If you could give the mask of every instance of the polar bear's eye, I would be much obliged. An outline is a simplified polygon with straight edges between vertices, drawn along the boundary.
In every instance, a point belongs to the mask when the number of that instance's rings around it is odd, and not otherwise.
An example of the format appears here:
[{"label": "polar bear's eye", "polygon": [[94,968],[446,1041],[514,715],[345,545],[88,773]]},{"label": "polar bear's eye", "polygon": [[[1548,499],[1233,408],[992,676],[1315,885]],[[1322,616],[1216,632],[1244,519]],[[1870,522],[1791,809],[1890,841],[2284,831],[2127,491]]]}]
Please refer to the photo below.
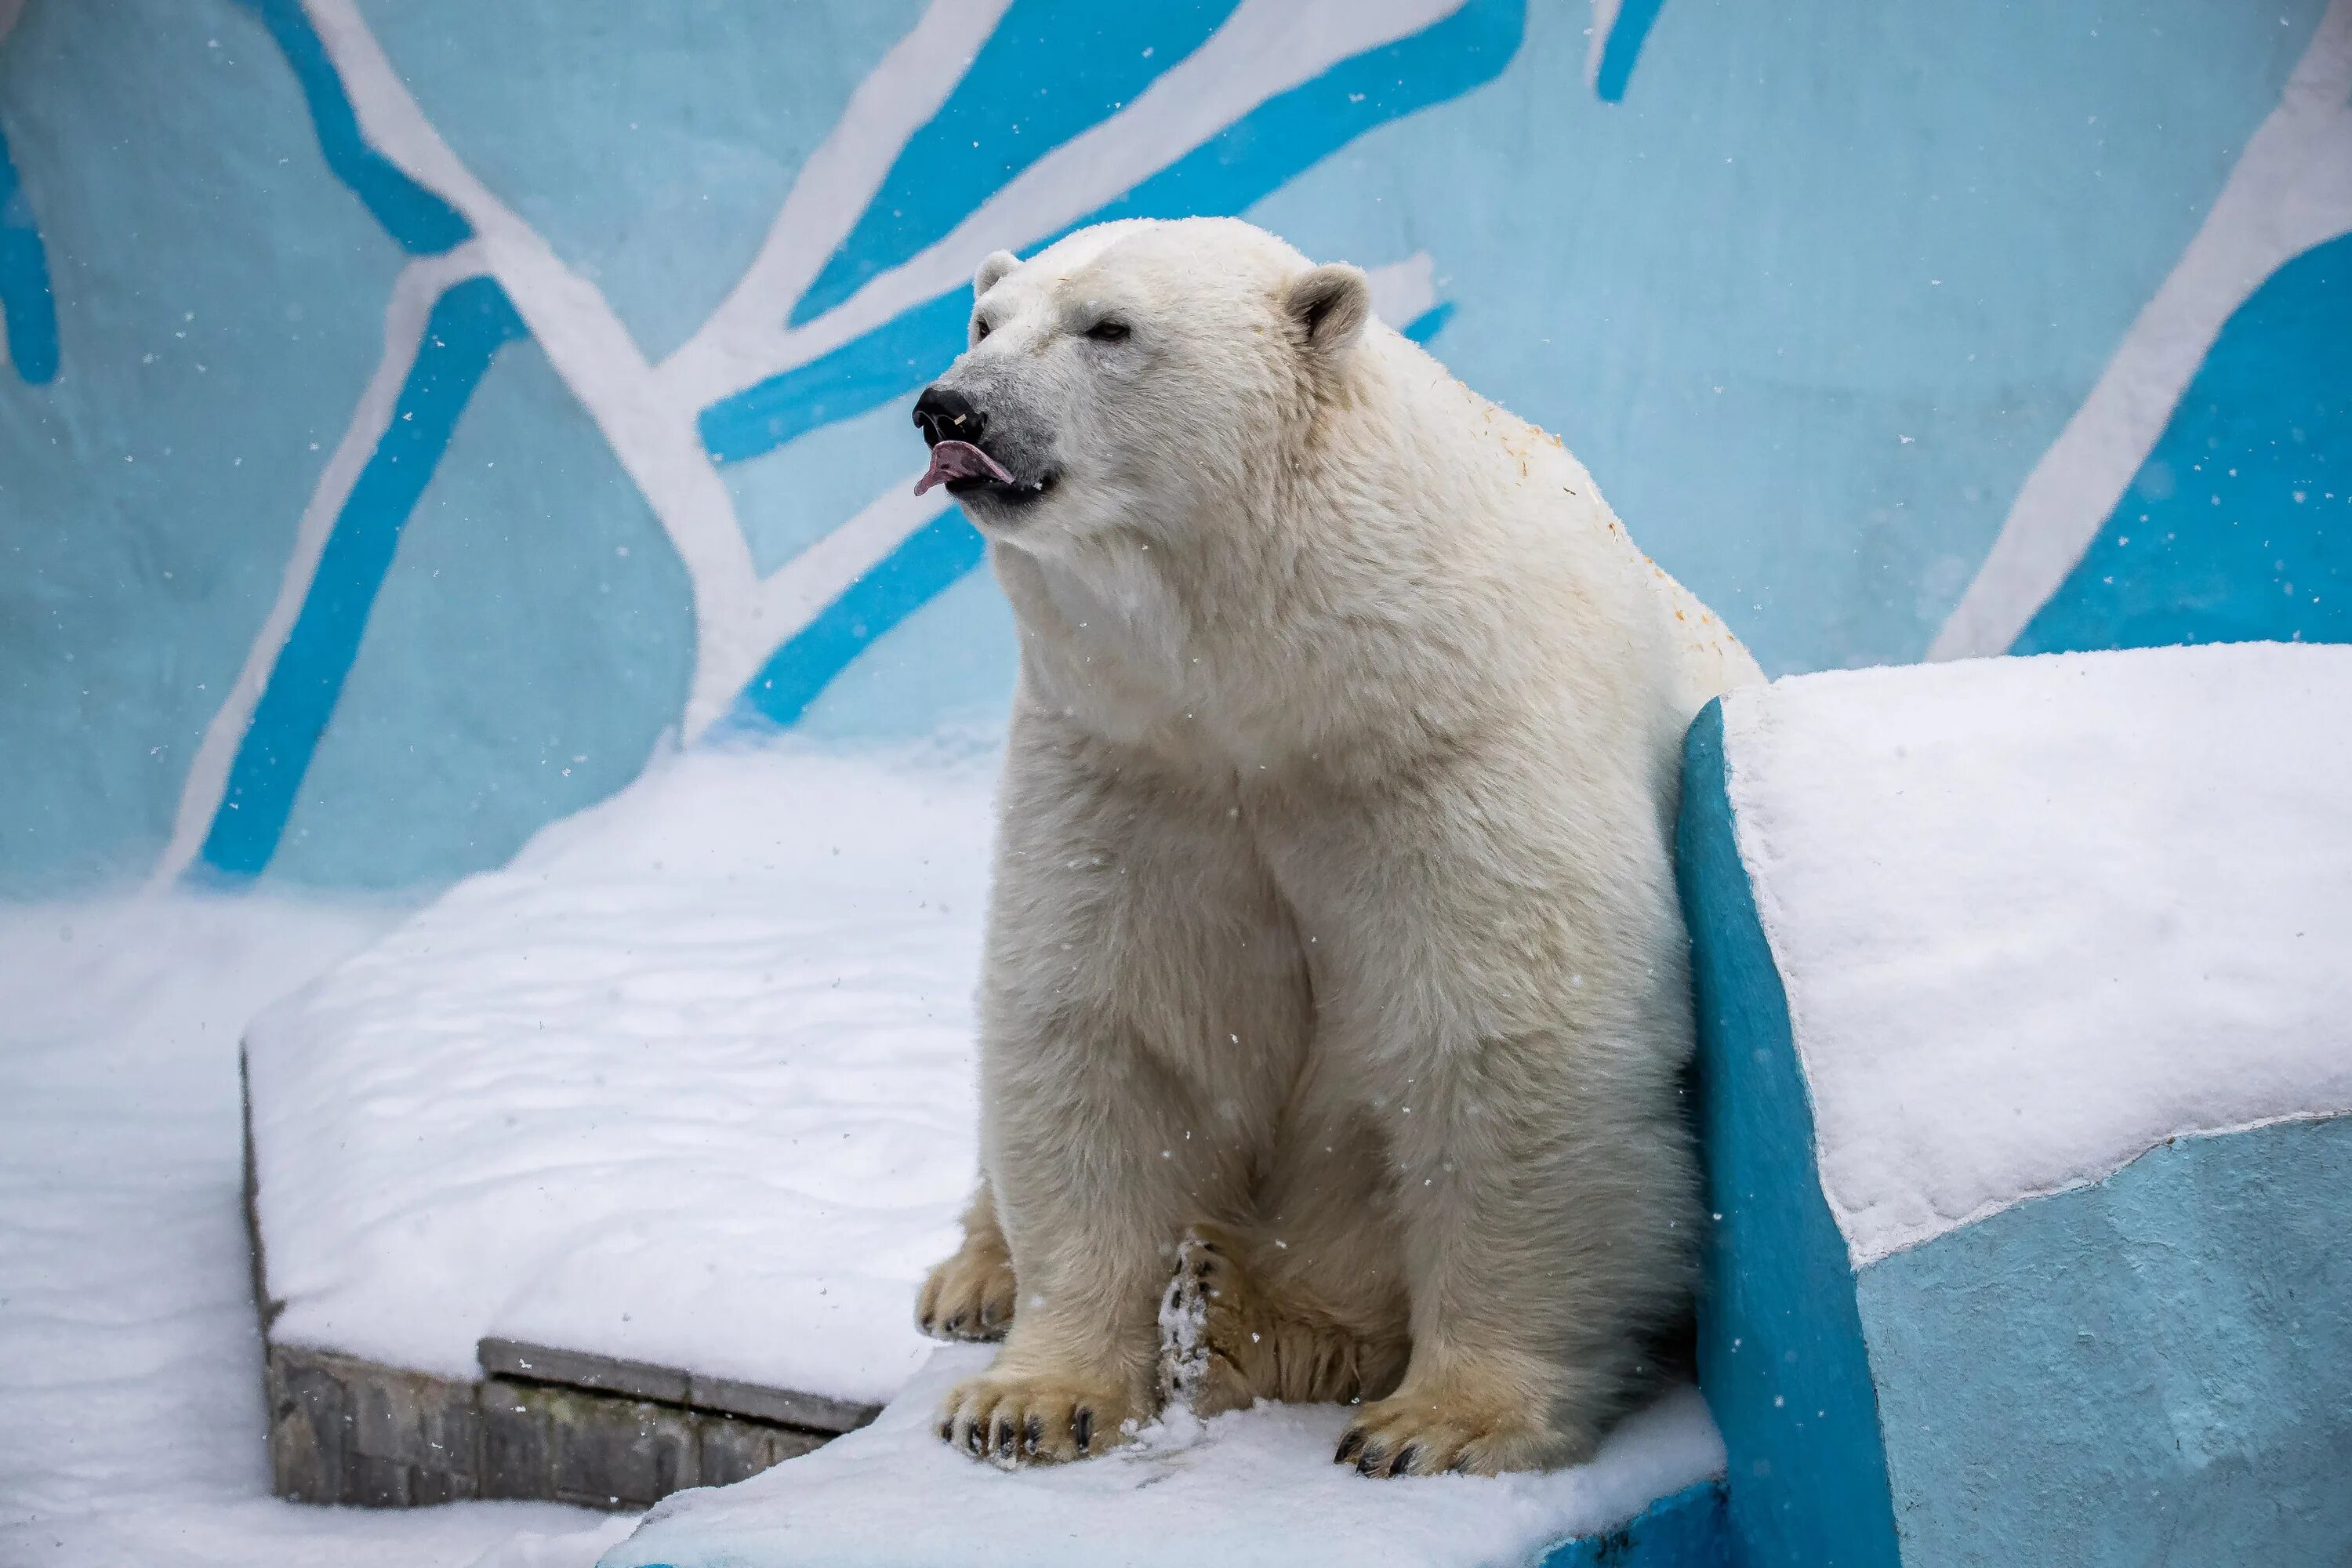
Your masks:
[{"label": "polar bear's eye", "polygon": [[972,339],[975,343],[985,339],[991,331],[990,324],[983,319],[975,318],[971,328]]},{"label": "polar bear's eye", "polygon": [[1125,323],[1113,319],[1105,319],[1097,322],[1086,331],[1085,336],[1093,341],[1107,342],[1117,342],[1125,341],[1129,335],[1129,327]]}]

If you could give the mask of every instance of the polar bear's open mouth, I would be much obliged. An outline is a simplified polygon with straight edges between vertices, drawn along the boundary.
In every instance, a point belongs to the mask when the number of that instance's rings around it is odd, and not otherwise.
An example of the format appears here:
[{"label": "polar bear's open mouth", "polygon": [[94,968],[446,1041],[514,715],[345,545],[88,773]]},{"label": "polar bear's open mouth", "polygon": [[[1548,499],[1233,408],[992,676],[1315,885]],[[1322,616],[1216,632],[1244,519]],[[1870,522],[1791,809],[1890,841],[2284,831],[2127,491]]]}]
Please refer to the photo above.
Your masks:
[{"label": "polar bear's open mouth", "polygon": [[929,465],[916,484],[915,494],[920,496],[935,486],[943,484],[959,500],[981,494],[1014,504],[1037,500],[1053,486],[1053,474],[1034,481],[1018,479],[998,461],[976,445],[962,440],[943,439],[931,446]]}]

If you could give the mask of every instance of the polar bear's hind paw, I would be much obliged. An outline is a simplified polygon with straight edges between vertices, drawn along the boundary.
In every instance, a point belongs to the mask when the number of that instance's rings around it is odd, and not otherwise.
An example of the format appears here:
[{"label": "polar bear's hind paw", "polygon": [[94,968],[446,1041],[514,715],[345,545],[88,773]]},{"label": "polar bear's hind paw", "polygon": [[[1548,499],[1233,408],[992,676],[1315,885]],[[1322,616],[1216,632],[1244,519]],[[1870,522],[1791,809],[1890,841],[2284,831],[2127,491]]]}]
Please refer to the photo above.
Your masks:
[{"label": "polar bear's hind paw", "polygon": [[1591,1458],[1596,1444],[1589,1437],[1562,1433],[1531,1414],[1512,1410],[1507,1403],[1455,1398],[1441,1388],[1422,1392],[1404,1391],[1366,1405],[1345,1432],[1334,1455],[1335,1463],[1352,1464],[1360,1474],[1370,1477],[1426,1476],[1451,1472],[1479,1475],[1553,1468]]}]

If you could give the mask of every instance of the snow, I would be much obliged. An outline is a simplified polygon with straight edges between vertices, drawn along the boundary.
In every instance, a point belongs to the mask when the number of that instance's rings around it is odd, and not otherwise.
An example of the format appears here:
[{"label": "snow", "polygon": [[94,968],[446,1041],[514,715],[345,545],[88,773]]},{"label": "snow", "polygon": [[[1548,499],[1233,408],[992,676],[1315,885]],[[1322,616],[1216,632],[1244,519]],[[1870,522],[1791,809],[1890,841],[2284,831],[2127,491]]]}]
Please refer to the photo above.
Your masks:
[{"label": "snow", "polygon": [[2352,647],[2252,645],[1990,660],[1803,677],[1727,698],[1723,715],[1740,847],[1783,981],[1812,1103],[1822,1184],[1856,1268],[2032,1196],[2098,1181],[2164,1140],[2352,1110]]},{"label": "snow", "polygon": [[252,1026],[247,1037],[260,1218],[279,1340],[446,1376],[478,1376],[477,1341],[491,1335],[878,1405],[923,1363],[911,1303],[924,1271],[952,1250],[977,1163],[971,1008],[990,835],[992,757],[950,747],[902,755],[742,745],[667,756],[622,795],[542,834],[507,868],[470,879]]},{"label": "snow", "polygon": [[1108,1560],[1133,1568],[1373,1563],[1399,1567],[1523,1563],[1557,1540],[1612,1528],[1659,1497],[1722,1474],[1723,1448],[1697,1392],[1683,1388],[1620,1426],[1592,1464],[1545,1475],[1369,1479],[1330,1459],[1349,1412],[1340,1406],[1263,1405],[1199,1422],[1179,1406],[1128,1447],[1076,1465],[1004,1471],[942,1445],[932,1426],[946,1387],[988,1363],[986,1347],[944,1347],[873,1426],[730,1489],[679,1493],[655,1508],[637,1534],[603,1557],[601,1568],[798,1563],[844,1568],[963,1568],[975,1559],[1013,1553],[1025,1568],[1092,1568]]},{"label": "snow", "polygon": [[[929,1349],[908,1323],[916,1279],[949,1245],[974,1160],[969,1012],[988,837],[987,757],[856,758],[788,749],[714,750],[666,758],[614,801],[541,836],[508,870],[468,881],[422,911],[186,896],[0,911],[0,1561],[92,1568],[279,1562],[397,1568],[562,1568],[775,1546],[836,1563],[965,1561],[975,1529],[1040,1565],[1099,1557],[1100,1532],[1118,1526],[1135,1561],[1490,1563],[1624,1520],[1657,1496],[1719,1473],[1722,1449],[1697,1394],[1685,1389],[1624,1425],[1596,1464],[1552,1476],[1370,1481],[1329,1462],[1346,1410],[1269,1406],[1200,1423],[1176,1408],[1134,1449],[1052,1473],[1003,1474],[946,1448],[929,1426],[944,1382],[987,1361],[986,1348]],[[644,1538],[619,1545],[637,1521],[542,1504],[465,1503],[406,1512],[307,1508],[268,1499],[259,1350],[239,1207],[236,1041],[250,1037],[271,1277],[303,1342],[468,1375],[477,1338],[498,1332],[848,1397],[900,1396],[876,1426],[737,1488],[673,1499]]]},{"label": "snow", "polygon": [[478,1502],[400,1514],[310,1508],[268,1498],[259,1347],[241,1215],[236,1040],[256,1008],[362,944],[393,916],[388,910],[176,897],[73,906],[0,906],[0,1563],[80,1568],[247,1568],[253,1563],[331,1564],[346,1568],[582,1568],[632,1523],[550,1505]]}]

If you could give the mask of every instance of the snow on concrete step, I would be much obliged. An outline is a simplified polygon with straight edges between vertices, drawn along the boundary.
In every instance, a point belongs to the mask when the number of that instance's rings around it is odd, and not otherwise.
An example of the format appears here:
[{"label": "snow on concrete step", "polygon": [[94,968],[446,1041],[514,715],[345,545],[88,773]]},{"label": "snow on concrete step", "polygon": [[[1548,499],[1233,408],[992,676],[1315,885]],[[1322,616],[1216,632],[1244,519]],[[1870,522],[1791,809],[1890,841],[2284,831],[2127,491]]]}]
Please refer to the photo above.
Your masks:
[{"label": "snow on concrete step", "polygon": [[1731,696],[1700,718],[1689,744],[1679,858],[1700,986],[1706,1131],[1716,1226],[1702,1329],[1702,1377],[1730,1447],[1730,1521],[1759,1565],[2346,1561],[2352,1549],[2352,648],[2266,645],[2005,660],[1807,677]]},{"label": "snow on concrete step", "polygon": [[[1018,1561],[1024,1568],[1093,1567],[1245,1568],[1379,1563],[1402,1568],[1605,1562],[1629,1568],[1702,1568],[1717,1562],[1715,1479],[1722,1471],[1722,1447],[1701,1398],[1686,1388],[1623,1423],[1592,1464],[1547,1475],[1370,1479],[1330,1459],[1349,1413],[1344,1407],[1263,1405],[1199,1422],[1179,1406],[1127,1447],[1078,1464],[1006,1470],[973,1459],[940,1442],[933,1426],[946,1388],[988,1364],[986,1347],[945,1347],[872,1426],[731,1488],[680,1492],[655,1509],[636,1533],[603,1557],[600,1568],[967,1568],[975,1561]],[[1644,1515],[1613,1542],[1607,1536]]]},{"label": "snow on concrete step", "polygon": [[771,747],[705,750],[662,760],[614,800],[544,832],[507,868],[465,881],[385,938],[255,1022],[247,1035],[257,1227],[264,1245],[272,1342],[444,1378],[475,1379],[482,1342],[508,1342],[852,1406],[879,1405],[923,1363],[911,1301],[925,1269],[951,1249],[977,1161],[971,1009],[990,832],[990,758],[845,756]]}]

